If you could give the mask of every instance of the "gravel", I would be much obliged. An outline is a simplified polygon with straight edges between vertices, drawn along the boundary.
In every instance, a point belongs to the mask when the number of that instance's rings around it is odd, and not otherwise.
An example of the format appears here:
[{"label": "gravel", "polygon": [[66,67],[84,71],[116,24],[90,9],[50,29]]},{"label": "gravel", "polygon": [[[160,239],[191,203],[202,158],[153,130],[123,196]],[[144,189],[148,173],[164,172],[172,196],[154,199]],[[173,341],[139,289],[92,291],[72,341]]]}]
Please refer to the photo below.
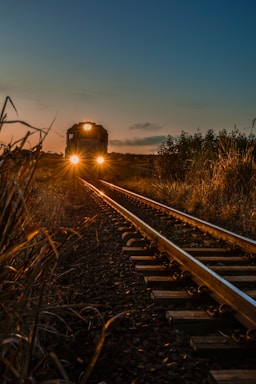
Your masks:
[{"label": "gravel", "polygon": [[136,272],[134,266],[127,255],[122,252],[123,241],[113,221],[114,213],[110,208],[105,209],[104,204],[98,205],[98,199],[79,185],[68,192],[69,204],[66,205],[63,225],[74,228],[85,219],[96,216],[92,224],[81,233],[81,238],[70,248],[61,255],[57,271],[58,279],[58,290],[60,298],[59,307],[67,306],[65,310],[56,308],[62,319],[58,325],[61,336],[56,343],[54,350],[64,366],[70,380],[75,383],[79,383],[89,366],[94,353],[102,337],[103,326],[111,319],[106,329],[104,343],[90,375],[87,382],[93,384],[118,384],[183,383],[206,383],[207,373],[209,368],[205,360],[196,358],[189,347],[187,336],[175,329],[171,328],[165,317],[166,307],[151,300],[149,288],[145,285],[142,275]]}]

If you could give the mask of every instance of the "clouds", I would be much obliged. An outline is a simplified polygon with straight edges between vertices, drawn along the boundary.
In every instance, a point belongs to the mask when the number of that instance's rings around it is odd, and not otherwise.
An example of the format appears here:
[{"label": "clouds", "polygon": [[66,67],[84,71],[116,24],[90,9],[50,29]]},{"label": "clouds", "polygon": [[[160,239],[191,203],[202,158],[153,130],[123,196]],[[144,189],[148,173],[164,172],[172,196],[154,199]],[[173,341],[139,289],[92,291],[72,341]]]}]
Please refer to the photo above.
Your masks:
[{"label": "clouds", "polygon": [[[134,147],[138,148],[141,147],[145,148],[146,147],[150,147],[154,149],[158,148],[165,140],[166,142],[166,136],[161,135],[145,136],[140,137],[136,137],[123,139],[124,140],[118,139],[113,139],[109,141],[110,146],[115,147]],[[161,130],[161,126],[153,123],[147,122],[143,123],[136,123],[130,126],[129,129],[131,131],[142,131],[145,135],[145,132],[155,132]]]},{"label": "clouds", "polygon": [[114,139],[109,141],[110,145],[115,146],[154,146],[159,145],[163,142],[166,141],[166,136],[162,136],[160,135],[158,136],[151,136],[140,138],[127,139],[123,140]]},{"label": "clouds", "polygon": [[147,122],[143,123],[136,123],[129,128],[130,130],[134,130],[151,131],[157,131],[161,129],[162,127],[157,125],[153,123]]}]

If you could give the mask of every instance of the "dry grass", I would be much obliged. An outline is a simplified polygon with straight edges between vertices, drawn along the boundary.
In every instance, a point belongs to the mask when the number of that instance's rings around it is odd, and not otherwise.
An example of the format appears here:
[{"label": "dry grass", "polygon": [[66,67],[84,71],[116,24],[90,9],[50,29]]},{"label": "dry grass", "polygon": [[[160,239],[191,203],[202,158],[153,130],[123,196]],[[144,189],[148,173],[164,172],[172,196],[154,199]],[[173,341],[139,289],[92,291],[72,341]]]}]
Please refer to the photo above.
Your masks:
[{"label": "dry grass", "polygon": [[[30,133],[20,140],[1,147],[0,162],[0,226],[1,230],[0,245],[0,284],[1,288],[0,295],[1,308],[0,321],[0,365],[1,383],[14,383],[31,382],[36,372],[41,369],[47,360],[51,359],[56,363],[56,357],[46,352],[42,343],[41,333],[47,333],[50,329],[45,320],[44,307],[56,295],[52,282],[54,273],[58,260],[58,247],[54,240],[54,233],[50,234],[33,210],[36,204],[33,178],[36,167],[40,158],[44,132],[40,132],[39,145],[26,152],[23,148]],[[15,108],[10,98],[6,98],[1,115],[0,127],[8,123],[6,109],[8,102]],[[30,127],[28,123],[20,122]]]}]

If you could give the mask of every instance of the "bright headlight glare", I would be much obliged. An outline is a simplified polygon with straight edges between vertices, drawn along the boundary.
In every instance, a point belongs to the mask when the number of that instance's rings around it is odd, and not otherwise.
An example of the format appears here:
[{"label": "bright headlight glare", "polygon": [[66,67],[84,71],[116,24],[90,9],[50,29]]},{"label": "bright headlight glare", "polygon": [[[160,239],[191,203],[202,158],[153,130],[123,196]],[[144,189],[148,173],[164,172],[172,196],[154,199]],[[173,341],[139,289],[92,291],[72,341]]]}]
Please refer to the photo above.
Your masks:
[{"label": "bright headlight glare", "polygon": [[104,158],[101,156],[100,156],[96,159],[98,164],[100,164],[104,163]]},{"label": "bright headlight glare", "polygon": [[87,123],[83,125],[83,129],[86,131],[90,131],[92,129],[92,125],[88,123]]},{"label": "bright headlight glare", "polygon": [[79,163],[79,157],[77,155],[74,155],[70,156],[70,161],[72,164],[76,164]]}]

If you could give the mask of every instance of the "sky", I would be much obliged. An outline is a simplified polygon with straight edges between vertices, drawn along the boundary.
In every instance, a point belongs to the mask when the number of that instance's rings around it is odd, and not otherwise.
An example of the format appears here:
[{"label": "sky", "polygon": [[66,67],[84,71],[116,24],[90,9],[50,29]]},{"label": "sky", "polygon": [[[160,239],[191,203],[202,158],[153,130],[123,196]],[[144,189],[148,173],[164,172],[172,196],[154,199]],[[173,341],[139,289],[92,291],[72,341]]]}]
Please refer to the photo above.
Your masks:
[{"label": "sky", "polygon": [[[212,128],[216,133],[224,129],[230,132],[236,127],[242,132],[249,134],[252,127],[252,121],[256,116],[256,0],[1,0],[0,15],[0,109],[8,95],[18,111],[18,116],[9,102],[6,109],[8,120],[20,119],[38,128],[51,129],[42,147],[46,151],[65,153],[66,130],[76,123],[83,121],[91,121],[104,126],[109,133],[109,152],[148,154],[156,153],[168,135],[179,136],[182,131],[193,134],[199,131],[203,134]],[[29,130],[23,124],[5,124],[0,134],[0,143],[13,142]],[[32,128],[33,135],[28,140],[29,146],[39,138]]]}]

